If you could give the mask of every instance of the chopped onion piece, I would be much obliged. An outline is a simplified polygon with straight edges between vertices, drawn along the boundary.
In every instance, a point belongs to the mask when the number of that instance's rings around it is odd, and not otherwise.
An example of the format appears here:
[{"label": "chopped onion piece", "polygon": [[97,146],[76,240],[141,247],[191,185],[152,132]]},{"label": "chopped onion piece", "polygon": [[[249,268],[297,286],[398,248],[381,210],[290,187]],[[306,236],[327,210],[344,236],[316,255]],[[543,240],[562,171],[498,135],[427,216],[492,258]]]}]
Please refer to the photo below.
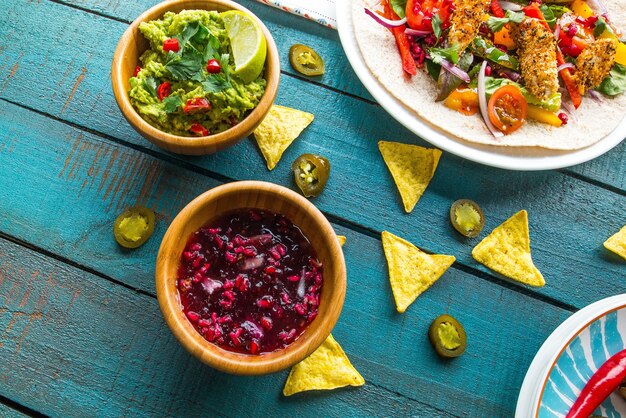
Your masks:
[{"label": "chopped onion piece", "polygon": [[603,103],[603,100],[600,94],[596,91],[592,89],[591,89],[587,91],[589,95],[592,99],[598,103]]},{"label": "chopped onion piece", "polygon": [[571,68],[575,68],[574,64],[569,62],[567,62],[557,67],[557,72],[560,72],[565,69]]},{"label": "chopped onion piece", "polygon": [[402,19],[398,20],[391,20],[383,17],[379,15],[373,11],[367,8],[364,8],[365,13],[371,17],[378,23],[388,28],[393,28],[405,25],[407,20],[406,17]]},{"label": "chopped onion piece", "polygon": [[554,35],[558,42],[558,40],[560,35],[561,29],[560,23],[560,19],[555,26],[556,26],[554,31]]},{"label": "chopped onion piece", "polygon": [[507,1],[500,1],[499,3],[502,9],[504,10],[508,10],[517,12],[522,10],[522,6],[516,3]]},{"label": "chopped onion piece", "polygon": [[300,280],[298,284],[297,293],[299,297],[304,297],[305,293],[305,285],[306,271],[304,268],[301,273],[301,275]]},{"label": "chopped onion piece", "polygon": [[470,78],[468,74],[460,68],[459,67],[454,65],[450,62],[444,59],[441,63],[442,67],[453,75],[462,80],[466,83],[470,83]]},{"label": "chopped onion piece", "polygon": [[485,80],[485,70],[487,65],[487,61],[483,61],[478,74],[478,86],[477,84],[478,91],[479,105],[482,116],[489,130],[495,138],[500,138],[504,136],[504,134],[494,126],[489,118],[487,104]]},{"label": "chopped onion piece", "polygon": [[405,30],[405,34],[418,37],[424,37],[430,35],[432,32],[420,30],[410,29],[412,28],[406,28]]},{"label": "chopped onion piece", "polygon": [[562,108],[569,117],[570,121],[576,123],[578,123],[578,119],[576,115],[576,110],[572,103],[567,100],[562,100]]}]

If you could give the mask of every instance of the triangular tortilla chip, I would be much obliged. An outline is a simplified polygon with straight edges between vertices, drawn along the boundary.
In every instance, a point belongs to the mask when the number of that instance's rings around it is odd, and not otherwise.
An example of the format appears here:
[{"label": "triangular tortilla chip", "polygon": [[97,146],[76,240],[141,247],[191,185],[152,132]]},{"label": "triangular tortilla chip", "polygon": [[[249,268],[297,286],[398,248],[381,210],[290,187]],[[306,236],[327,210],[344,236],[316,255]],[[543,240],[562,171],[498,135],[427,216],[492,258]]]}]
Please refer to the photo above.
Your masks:
[{"label": "triangular tortilla chip", "polygon": [[418,146],[394,142],[380,141],[378,143],[379,149],[388,168],[392,175],[403,201],[405,212],[410,213],[426,189],[435,172],[441,155],[441,151],[437,149],[431,149]]},{"label": "triangular tortilla chip", "polygon": [[621,230],[612,236],[604,242],[604,247],[625,259],[626,259],[626,225]]},{"label": "triangular tortilla chip", "polygon": [[299,392],[311,390],[327,390],[347,386],[362,386],[365,382],[363,378],[353,366],[340,346],[330,334],[325,341],[308,357],[299,363],[293,366],[285,384],[283,391],[284,396],[290,396]]},{"label": "triangular tortilla chip", "polygon": [[409,242],[386,231],[382,231],[382,243],[388,264],[389,278],[398,313],[403,313],[414,300],[440,278],[443,274],[455,261],[455,256],[432,254],[425,253]]},{"label": "triangular tortilla chip", "polygon": [[276,105],[273,105],[265,118],[261,123],[254,131],[254,135],[260,149],[267,163],[268,170],[272,170],[280,160],[283,153],[289,146],[314,119],[313,114],[290,108]]},{"label": "triangular tortilla chip", "polygon": [[344,236],[337,236],[339,242],[342,247],[344,245],[346,241],[346,237]]},{"label": "triangular tortilla chip", "polygon": [[533,286],[540,287],[546,284],[542,275],[533,263],[530,250],[530,243],[527,211],[521,210],[497,227],[472,250],[472,257],[492,270],[512,279]]}]

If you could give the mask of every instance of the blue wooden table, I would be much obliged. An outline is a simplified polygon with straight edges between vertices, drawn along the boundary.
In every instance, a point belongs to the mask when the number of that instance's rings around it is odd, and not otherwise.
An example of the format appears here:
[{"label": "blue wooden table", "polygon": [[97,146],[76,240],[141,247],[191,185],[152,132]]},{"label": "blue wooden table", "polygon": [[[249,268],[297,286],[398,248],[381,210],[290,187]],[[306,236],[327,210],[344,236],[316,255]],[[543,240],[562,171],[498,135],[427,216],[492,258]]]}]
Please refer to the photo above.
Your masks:
[{"label": "blue wooden table", "polygon": [[[381,139],[430,146],[395,122],[373,100],[350,69],[335,31],[250,0],[240,0],[266,23],[279,46],[283,67],[277,103],[314,113],[315,121],[286,152],[281,163],[269,173],[253,140],[247,140],[217,155],[189,158],[164,152],[144,140],[125,122],[116,105],[110,87],[110,64],[116,43],[130,22],[157,0],[0,0],[0,321],[0,416],[44,415],[59,416],[329,416],[512,417],[523,377],[536,351],[552,330],[572,313],[594,301],[626,291],[626,264],[603,249],[602,242],[626,223],[626,142],[594,161],[564,170],[531,173],[511,172],[481,166],[444,153],[432,182],[411,215],[403,212],[399,196],[375,144]],[[344,309],[333,333],[366,381],[366,386],[284,397],[280,394],[288,371],[262,377],[235,377],[207,368],[181,348],[164,323],[154,293],[154,263],[161,238],[176,213],[198,194],[222,183],[245,179],[261,179],[294,188],[289,163],[303,152],[324,154],[334,167],[325,192],[313,201],[347,240],[348,289]],[[522,208],[529,211],[533,257],[548,284],[535,290],[498,276],[471,259],[471,250],[478,241],[461,239],[448,224],[449,205],[459,197],[479,201],[487,215],[486,230],[490,230]],[[403,237],[427,251],[457,256],[453,266],[401,316],[395,309],[380,240],[383,229]],[[145,246],[126,252],[113,241],[112,222],[125,207],[146,204],[158,214],[156,232]],[[469,338],[467,354],[451,362],[439,361],[425,336],[433,318],[446,311],[464,323]],[[288,64],[288,48],[295,42],[310,45],[323,55],[328,72],[313,81],[295,74]]]}]

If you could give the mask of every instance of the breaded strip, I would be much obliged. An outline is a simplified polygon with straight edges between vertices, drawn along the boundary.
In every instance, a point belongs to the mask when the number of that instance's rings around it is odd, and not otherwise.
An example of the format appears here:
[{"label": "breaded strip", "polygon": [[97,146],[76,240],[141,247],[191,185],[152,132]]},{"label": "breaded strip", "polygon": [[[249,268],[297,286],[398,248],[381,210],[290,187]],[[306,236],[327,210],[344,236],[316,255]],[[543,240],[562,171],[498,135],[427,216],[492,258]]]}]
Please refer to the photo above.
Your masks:
[{"label": "breaded strip", "polygon": [[585,48],[578,57],[576,63],[577,70],[576,75],[576,80],[580,90],[592,89],[596,87],[608,76],[615,61],[616,49],[618,45],[618,41],[613,38],[604,38],[596,40]]},{"label": "breaded strip", "polygon": [[488,1],[482,0],[457,0],[455,3],[455,9],[450,18],[451,26],[448,35],[448,44],[451,46],[455,44],[459,44],[459,52],[462,52],[473,40],[477,36],[480,26],[487,11],[488,5]]},{"label": "breaded strip", "polygon": [[553,33],[542,24],[538,19],[530,18],[525,18],[518,26],[515,31],[517,39],[518,51],[522,79],[524,85],[531,94],[540,99],[545,99],[551,96],[558,91],[559,86],[557,69],[556,48],[556,41]]}]

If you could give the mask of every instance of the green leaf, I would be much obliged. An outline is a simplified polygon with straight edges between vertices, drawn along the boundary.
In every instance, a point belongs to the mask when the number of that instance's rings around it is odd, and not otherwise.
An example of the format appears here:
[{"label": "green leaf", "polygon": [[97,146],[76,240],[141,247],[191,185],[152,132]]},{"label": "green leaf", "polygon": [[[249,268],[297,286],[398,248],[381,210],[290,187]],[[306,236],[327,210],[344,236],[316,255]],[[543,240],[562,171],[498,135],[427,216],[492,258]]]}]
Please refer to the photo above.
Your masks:
[{"label": "green leaf", "polygon": [[556,18],[553,11],[550,7],[545,4],[540,5],[540,9],[543,15],[545,20],[548,24],[552,28],[556,22]]},{"label": "green leaf", "polygon": [[157,80],[152,77],[146,77],[143,82],[144,87],[153,97],[157,97],[157,93],[158,85]]},{"label": "green leaf", "polygon": [[192,43],[197,46],[204,46],[206,43],[207,38],[210,34],[209,30],[203,25],[198,23],[197,32],[188,40]]},{"label": "green leaf", "polygon": [[182,105],[182,100],[179,96],[175,95],[170,95],[163,100],[164,109],[168,114],[172,113],[176,113],[180,108]]},{"label": "green leaf", "polygon": [[551,12],[556,19],[560,18],[562,16],[567,13],[572,13],[572,11],[568,8],[564,6],[560,5],[546,4],[545,6],[550,9]]},{"label": "green leaf", "polygon": [[389,0],[390,2],[391,7],[398,16],[398,17],[403,18],[406,16],[406,6],[407,0]]},{"label": "green leaf", "polygon": [[428,74],[436,81],[438,80],[441,70],[441,65],[437,64],[430,60],[426,60],[425,63]]},{"label": "green leaf", "polygon": [[453,64],[457,64],[459,59],[459,44],[455,44],[450,47],[446,48],[442,48],[432,47],[429,50],[430,59],[436,64],[441,64],[443,60],[447,60],[453,63]]},{"label": "green leaf", "polygon": [[613,32],[603,17],[599,17],[597,21],[596,22],[593,33],[596,38],[603,34],[606,30],[607,31],[612,34],[613,34]]},{"label": "green leaf", "polygon": [[230,83],[226,79],[226,78],[218,74],[211,74],[201,83],[204,91],[211,93],[217,93],[232,87]]},{"label": "green leaf", "polygon": [[179,42],[179,47],[180,49],[179,54],[183,54],[185,50],[189,43],[189,41],[198,31],[199,25],[198,27],[198,22],[193,22],[186,25],[183,30],[180,34],[176,36]]},{"label": "green leaf", "polygon": [[431,24],[433,29],[433,31],[435,36],[438,42],[442,32],[442,20],[438,13],[437,13],[432,16]]},{"label": "green leaf", "polygon": [[182,54],[169,53],[168,60],[165,65],[165,67],[170,73],[173,79],[181,81],[186,80],[202,81],[203,56],[196,51],[189,52]]},{"label": "green leaf", "polygon": [[600,92],[608,96],[615,96],[624,93],[626,90],[626,66],[622,65],[616,62],[610,72],[609,76],[605,78],[597,89]]},{"label": "green leaf", "polygon": [[219,52],[219,40],[213,34],[209,33],[207,38],[207,42],[204,51],[203,56],[205,62],[211,59],[220,59]]},{"label": "green leaf", "polygon": [[227,82],[230,84],[230,72],[229,63],[230,55],[228,54],[222,54],[219,60],[222,72],[223,72]]},{"label": "green leaf", "polygon": [[504,18],[499,18],[491,16],[487,21],[488,26],[492,32],[497,32],[501,30],[506,24],[510,22],[517,23],[521,23],[525,16],[523,12],[517,12],[507,11]]}]

